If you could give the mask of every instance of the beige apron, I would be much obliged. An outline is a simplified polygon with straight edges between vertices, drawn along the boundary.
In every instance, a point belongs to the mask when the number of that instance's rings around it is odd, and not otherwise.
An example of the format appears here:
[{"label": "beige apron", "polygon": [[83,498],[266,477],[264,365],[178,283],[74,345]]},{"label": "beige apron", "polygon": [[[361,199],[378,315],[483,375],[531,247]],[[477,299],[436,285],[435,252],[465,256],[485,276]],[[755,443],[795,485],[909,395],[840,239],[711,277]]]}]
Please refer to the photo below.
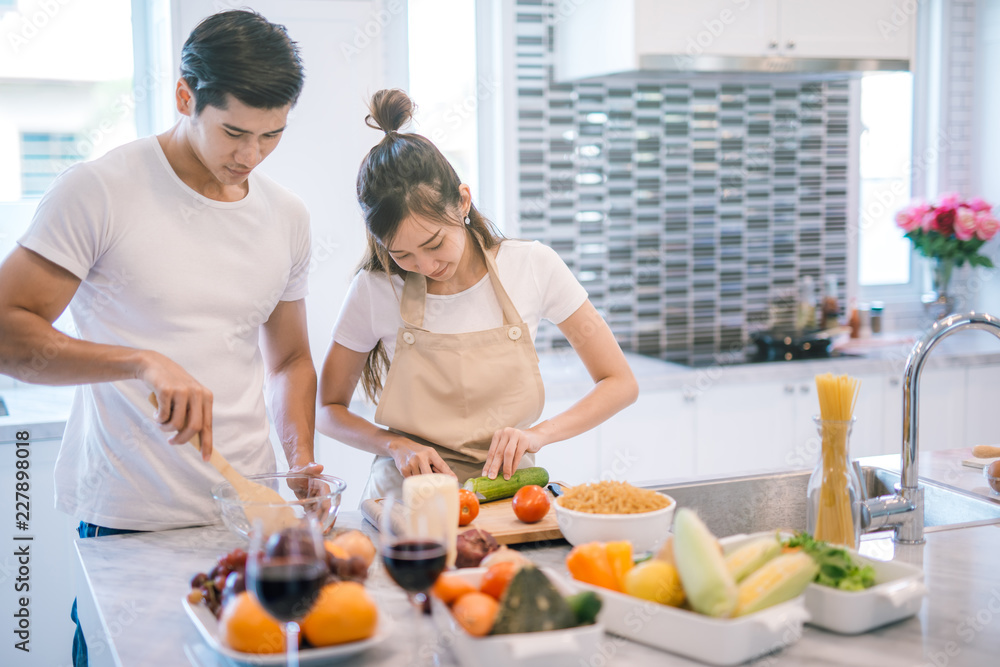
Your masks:
[{"label": "beige apron", "polygon": [[[433,333],[422,328],[426,295],[426,277],[416,272],[407,273],[399,310],[404,324],[397,334],[395,351],[373,421],[422,444],[433,446],[462,482],[481,473],[494,432],[504,427],[527,428],[539,418],[544,404],[544,389],[538,366],[538,359],[529,331],[500,282],[494,258],[488,250],[484,252],[488,275],[503,313],[503,326],[494,329],[458,334]],[[400,489],[403,479],[391,457],[377,456],[373,462],[369,481],[364,493],[364,498],[378,498]],[[518,467],[533,466],[534,456],[525,453]]]}]

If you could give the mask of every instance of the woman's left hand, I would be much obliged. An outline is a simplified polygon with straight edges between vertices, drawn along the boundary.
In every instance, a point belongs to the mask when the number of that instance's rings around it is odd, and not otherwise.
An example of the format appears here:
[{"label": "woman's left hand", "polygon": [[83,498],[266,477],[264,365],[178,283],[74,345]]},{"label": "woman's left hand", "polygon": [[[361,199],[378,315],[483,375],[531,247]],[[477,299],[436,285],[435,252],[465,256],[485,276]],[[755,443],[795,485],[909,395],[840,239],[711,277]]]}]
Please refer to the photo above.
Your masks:
[{"label": "woman's left hand", "polygon": [[522,430],[511,427],[506,427],[494,433],[482,474],[492,479],[496,478],[502,467],[504,479],[509,479],[510,475],[516,470],[524,453],[528,452],[535,453],[545,444],[539,435],[529,430]]}]

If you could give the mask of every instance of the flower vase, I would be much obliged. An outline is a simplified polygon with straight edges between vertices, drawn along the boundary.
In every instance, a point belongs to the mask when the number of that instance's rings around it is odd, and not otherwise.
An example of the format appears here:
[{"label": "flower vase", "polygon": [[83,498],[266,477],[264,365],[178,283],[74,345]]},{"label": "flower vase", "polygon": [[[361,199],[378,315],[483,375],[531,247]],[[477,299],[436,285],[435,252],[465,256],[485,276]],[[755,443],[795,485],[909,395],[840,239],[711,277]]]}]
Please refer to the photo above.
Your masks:
[{"label": "flower vase", "polygon": [[959,306],[958,301],[950,286],[955,264],[952,258],[935,257],[931,259],[932,279],[932,290],[924,295],[922,299],[925,311],[933,320],[937,320],[955,312]]}]

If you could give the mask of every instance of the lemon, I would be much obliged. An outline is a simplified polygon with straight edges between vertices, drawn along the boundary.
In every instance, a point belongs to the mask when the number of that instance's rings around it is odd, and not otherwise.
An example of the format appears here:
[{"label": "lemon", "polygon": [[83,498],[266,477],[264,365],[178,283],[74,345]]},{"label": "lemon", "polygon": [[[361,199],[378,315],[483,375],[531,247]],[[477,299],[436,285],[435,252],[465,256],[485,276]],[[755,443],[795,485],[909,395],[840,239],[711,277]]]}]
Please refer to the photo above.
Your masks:
[{"label": "lemon", "polygon": [[654,559],[646,561],[635,566],[626,574],[624,581],[624,592],[633,596],[667,605],[676,607],[682,604],[685,596],[677,569],[668,562]]}]

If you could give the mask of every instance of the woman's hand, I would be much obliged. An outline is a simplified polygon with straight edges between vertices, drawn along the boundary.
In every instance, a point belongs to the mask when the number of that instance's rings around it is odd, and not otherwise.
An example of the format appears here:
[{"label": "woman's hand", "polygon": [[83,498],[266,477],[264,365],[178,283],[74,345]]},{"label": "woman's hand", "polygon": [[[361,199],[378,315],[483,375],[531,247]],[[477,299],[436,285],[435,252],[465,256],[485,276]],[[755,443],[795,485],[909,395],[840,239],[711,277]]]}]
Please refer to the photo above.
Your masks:
[{"label": "woman's hand", "polygon": [[482,474],[492,479],[496,478],[502,466],[504,479],[509,479],[511,474],[516,470],[525,452],[537,453],[546,444],[540,435],[529,430],[521,430],[511,427],[506,427],[494,433]]},{"label": "woman's hand", "polygon": [[403,477],[407,477],[420,474],[439,473],[447,474],[457,477],[433,447],[421,445],[406,438],[400,438],[393,441],[389,446],[392,457],[398,470]]}]

